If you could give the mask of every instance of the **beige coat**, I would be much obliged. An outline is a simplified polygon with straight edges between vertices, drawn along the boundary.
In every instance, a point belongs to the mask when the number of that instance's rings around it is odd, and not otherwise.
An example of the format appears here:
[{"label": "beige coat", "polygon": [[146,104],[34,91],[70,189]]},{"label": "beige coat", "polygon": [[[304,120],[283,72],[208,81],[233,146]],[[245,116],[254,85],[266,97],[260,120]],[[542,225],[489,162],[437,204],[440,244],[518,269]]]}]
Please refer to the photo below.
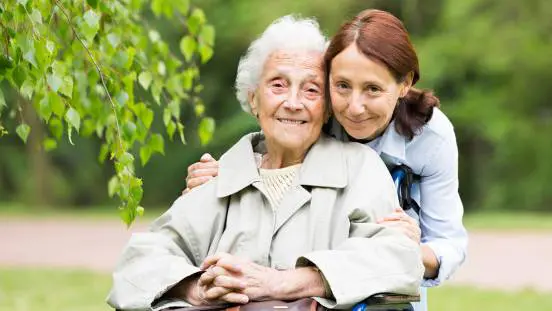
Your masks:
[{"label": "beige coat", "polygon": [[253,150],[262,152],[264,146],[262,134],[254,133],[245,136],[221,157],[218,177],[177,199],[169,210],[154,222],[150,232],[133,234],[113,275],[113,287],[107,301],[114,307],[127,310],[148,310],[156,299],[181,280],[199,271],[198,267],[206,256],[219,252],[225,252],[247,258],[259,264],[280,269],[291,269],[298,266],[315,265],[322,273],[330,287],[335,299],[316,298],[324,305],[331,308],[347,308],[376,293],[385,292],[416,294],[423,275],[423,268],[419,246],[400,232],[374,223],[376,219],[390,213],[399,206],[393,184],[386,167],[374,151],[357,143],[345,143],[323,136],[310,149],[291,188],[277,210],[273,210],[263,192]]}]

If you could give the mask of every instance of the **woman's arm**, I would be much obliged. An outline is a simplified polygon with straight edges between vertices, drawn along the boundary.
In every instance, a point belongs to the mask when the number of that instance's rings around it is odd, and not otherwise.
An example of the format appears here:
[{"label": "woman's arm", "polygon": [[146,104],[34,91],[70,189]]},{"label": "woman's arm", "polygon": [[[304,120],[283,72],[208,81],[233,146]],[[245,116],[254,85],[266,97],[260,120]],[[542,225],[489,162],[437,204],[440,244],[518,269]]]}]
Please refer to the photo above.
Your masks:
[{"label": "woman's arm", "polygon": [[420,191],[421,197],[420,224],[422,231],[422,250],[424,254],[424,262],[426,269],[424,286],[434,286],[449,278],[464,261],[467,249],[467,234],[462,222],[463,212],[463,206],[458,191],[458,152],[454,133],[451,129],[444,134],[442,142],[435,150],[434,154],[429,157],[429,161],[421,173]]}]

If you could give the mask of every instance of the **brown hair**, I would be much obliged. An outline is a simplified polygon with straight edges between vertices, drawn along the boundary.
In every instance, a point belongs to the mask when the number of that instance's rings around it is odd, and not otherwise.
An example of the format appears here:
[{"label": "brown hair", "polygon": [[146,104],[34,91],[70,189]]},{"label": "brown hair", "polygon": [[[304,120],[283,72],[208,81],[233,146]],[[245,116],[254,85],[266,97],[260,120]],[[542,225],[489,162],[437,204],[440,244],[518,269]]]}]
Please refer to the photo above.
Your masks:
[{"label": "brown hair", "polygon": [[[402,22],[390,13],[383,11],[370,9],[362,11],[350,21],[343,24],[337,34],[333,37],[325,54],[325,63],[326,75],[329,75],[332,60],[340,53],[354,42],[359,50],[367,57],[383,64],[388,68],[398,82],[404,81],[409,74],[413,74],[412,86],[416,83],[420,78],[418,59],[407,32]],[[439,107],[439,100],[430,90],[421,90],[411,87],[407,95],[399,100],[394,112],[395,123],[397,132],[411,140],[431,118],[434,107]]]}]

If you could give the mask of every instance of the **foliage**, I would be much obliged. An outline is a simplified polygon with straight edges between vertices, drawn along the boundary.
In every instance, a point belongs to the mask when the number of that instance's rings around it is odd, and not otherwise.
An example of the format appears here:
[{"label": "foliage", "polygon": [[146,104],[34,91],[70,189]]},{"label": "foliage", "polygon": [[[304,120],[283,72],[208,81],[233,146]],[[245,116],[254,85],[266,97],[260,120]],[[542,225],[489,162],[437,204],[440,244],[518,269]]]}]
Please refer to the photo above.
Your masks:
[{"label": "foliage", "polygon": [[[139,150],[140,163],[145,166],[153,153],[165,154],[165,137],[154,130],[152,125],[157,111],[161,111],[166,136],[172,141],[175,135],[185,144],[184,127],[181,121],[181,108],[183,103],[190,103],[201,120],[201,137],[204,144],[211,139],[214,129],[214,120],[205,116],[203,104],[199,96],[203,87],[199,82],[199,64],[207,62],[213,55],[215,32],[213,26],[208,24],[202,10],[185,0],[111,0],[107,1],[43,0],[9,0],[0,2],[0,81],[5,80],[19,93],[16,99],[7,102],[0,88],[0,117],[5,115],[20,120],[14,132],[26,143],[32,129],[24,116],[24,107],[31,107],[42,121],[48,125],[49,132],[42,145],[45,150],[54,150],[65,135],[72,145],[74,133],[87,137],[95,136],[103,140],[98,158],[102,162],[108,158],[114,162],[115,174],[108,182],[108,195],[120,197],[121,218],[129,225],[144,209],[139,205],[143,195],[142,180],[136,176],[134,150]],[[181,38],[179,51],[172,51],[160,32],[150,25],[145,17],[151,11],[156,19],[165,19],[186,29],[186,34]],[[12,131],[3,126],[0,118],[0,137]]]}]

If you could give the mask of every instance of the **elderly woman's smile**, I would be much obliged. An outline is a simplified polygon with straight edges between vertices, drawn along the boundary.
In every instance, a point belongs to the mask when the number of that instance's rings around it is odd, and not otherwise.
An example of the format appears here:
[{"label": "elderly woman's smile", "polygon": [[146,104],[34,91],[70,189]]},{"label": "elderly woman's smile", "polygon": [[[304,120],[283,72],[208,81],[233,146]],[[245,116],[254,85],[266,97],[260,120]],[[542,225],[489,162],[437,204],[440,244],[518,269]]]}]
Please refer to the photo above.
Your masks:
[{"label": "elderly woman's smile", "polygon": [[321,52],[297,51],[276,51],[270,55],[263,67],[259,84],[255,92],[251,93],[250,102],[252,113],[257,116],[260,126],[266,137],[268,148],[273,150],[277,153],[285,153],[293,150],[294,154],[303,154],[319,137],[326,113],[324,94],[324,75]]}]

